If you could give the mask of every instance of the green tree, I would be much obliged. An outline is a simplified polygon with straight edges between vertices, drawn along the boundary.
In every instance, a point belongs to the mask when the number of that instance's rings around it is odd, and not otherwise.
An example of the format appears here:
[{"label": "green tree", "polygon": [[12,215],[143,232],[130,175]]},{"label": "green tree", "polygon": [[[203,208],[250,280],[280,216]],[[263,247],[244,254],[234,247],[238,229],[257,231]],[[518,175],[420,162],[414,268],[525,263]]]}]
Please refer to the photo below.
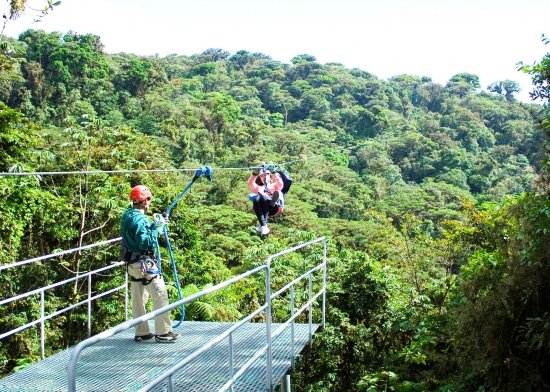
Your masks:
[{"label": "green tree", "polygon": [[[519,64],[522,71],[531,75],[532,81],[534,88],[530,95],[532,99],[550,100],[550,87],[548,83],[550,79],[550,53],[547,53],[541,60],[541,61],[532,65],[526,65],[520,62]],[[550,44],[550,40],[542,34],[541,41],[546,45]]]},{"label": "green tree", "polygon": [[21,112],[17,110],[8,108],[4,103],[0,102],[0,171],[6,172],[11,168],[22,171],[24,162],[30,153],[29,148],[38,141],[36,131],[32,128],[24,125],[25,119]]},{"label": "green tree", "polygon": [[480,87],[479,81],[479,77],[477,75],[466,73],[461,73],[454,76],[450,79],[446,85],[446,90],[452,95],[456,95],[460,97],[463,97]]},{"label": "green tree", "polygon": [[513,101],[515,98],[513,94],[521,91],[518,83],[514,81],[510,80],[506,80],[502,81],[494,82],[487,87],[488,91],[497,93],[498,94],[504,94],[505,98],[509,101]]}]

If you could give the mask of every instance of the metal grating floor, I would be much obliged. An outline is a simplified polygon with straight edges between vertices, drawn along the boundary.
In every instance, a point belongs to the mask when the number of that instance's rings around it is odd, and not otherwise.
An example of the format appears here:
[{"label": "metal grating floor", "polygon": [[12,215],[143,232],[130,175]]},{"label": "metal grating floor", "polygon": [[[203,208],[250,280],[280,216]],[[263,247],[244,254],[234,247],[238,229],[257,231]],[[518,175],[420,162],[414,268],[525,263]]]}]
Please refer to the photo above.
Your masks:
[{"label": "metal grating floor", "polygon": [[[86,349],[81,353],[77,367],[77,391],[135,391],[191,353],[232,326],[234,323],[204,322],[185,321],[175,330],[183,335],[178,341],[171,343],[144,342],[140,344],[133,342],[134,329],[127,330]],[[176,372],[173,379],[175,391],[215,391],[222,387],[229,379],[229,359],[228,339],[225,339]],[[67,391],[67,367],[71,349],[54,355],[0,380],[0,391],[7,392]],[[233,340],[234,348],[234,364],[235,372],[261,348],[266,345],[265,323],[246,323],[234,332]],[[290,367],[291,350],[290,326],[283,333],[272,341],[273,364],[273,382],[275,386]],[[235,384],[234,391],[264,391],[266,387],[266,357],[264,353]],[[309,328],[307,324],[295,324],[295,354],[304,348],[308,341]],[[167,386],[162,384],[154,391],[165,391]],[[273,323],[272,330],[276,330],[281,325]],[[313,333],[319,326],[313,325]]]}]

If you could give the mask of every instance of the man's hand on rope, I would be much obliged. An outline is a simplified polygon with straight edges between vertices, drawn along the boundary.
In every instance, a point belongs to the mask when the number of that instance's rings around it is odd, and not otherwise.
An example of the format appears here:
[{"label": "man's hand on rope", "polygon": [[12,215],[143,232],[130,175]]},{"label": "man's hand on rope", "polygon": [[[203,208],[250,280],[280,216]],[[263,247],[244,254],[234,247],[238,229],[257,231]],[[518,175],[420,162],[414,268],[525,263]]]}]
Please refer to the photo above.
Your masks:
[{"label": "man's hand on rope", "polygon": [[164,229],[167,224],[167,222],[163,215],[157,213],[153,215],[154,227],[159,233],[163,233]]}]

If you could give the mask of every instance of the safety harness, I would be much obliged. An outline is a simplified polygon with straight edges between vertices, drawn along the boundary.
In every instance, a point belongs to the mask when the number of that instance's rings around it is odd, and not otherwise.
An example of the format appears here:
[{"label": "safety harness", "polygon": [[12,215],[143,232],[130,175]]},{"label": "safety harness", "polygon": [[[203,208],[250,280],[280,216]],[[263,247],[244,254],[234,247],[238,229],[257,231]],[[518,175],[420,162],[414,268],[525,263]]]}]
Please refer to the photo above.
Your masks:
[{"label": "safety harness", "polygon": [[270,172],[263,166],[261,167],[260,168],[260,175],[264,174],[264,191],[269,194],[270,194],[269,190],[268,185],[269,180],[268,177],[270,174]]},{"label": "safety harness", "polygon": [[144,274],[153,275],[151,279],[147,279],[146,277],[140,278],[135,278],[128,273],[129,279],[133,282],[140,282],[144,285],[148,285],[161,274],[160,263],[156,262],[153,251],[139,252],[133,252],[126,246],[125,241],[123,236],[120,251],[120,259],[125,261],[127,272],[130,264],[140,263],[140,269]]}]

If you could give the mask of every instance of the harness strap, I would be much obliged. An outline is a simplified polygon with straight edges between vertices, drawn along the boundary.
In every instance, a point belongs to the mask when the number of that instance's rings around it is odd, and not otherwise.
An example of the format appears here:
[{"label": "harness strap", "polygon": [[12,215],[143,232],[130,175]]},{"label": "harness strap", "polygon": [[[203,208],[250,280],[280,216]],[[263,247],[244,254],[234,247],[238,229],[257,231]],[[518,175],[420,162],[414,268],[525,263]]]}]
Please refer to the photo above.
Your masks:
[{"label": "harness strap", "polygon": [[153,250],[142,252],[136,252],[132,251],[126,247],[124,243],[121,246],[120,250],[121,260],[125,261],[127,265],[128,264],[132,264],[141,261],[141,256],[148,256],[154,258],[154,252]]},{"label": "harness strap", "polygon": [[127,265],[128,264],[132,264],[136,263],[140,261],[139,257],[141,256],[141,253],[133,252],[129,252],[128,255],[128,259],[125,259]]},{"label": "harness strap", "polygon": [[147,285],[151,283],[151,281],[158,277],[160,273],[160,268],[158,268],[157,263],[153,256],[151,251],[143,252],[133,252],[131,251],[123,245],[121,247],[121,254],[122,258],[125,262],[127,273],[129,268],[129,265],[137,263],[141,263],[140,269],[143,273],[150,274],[155,274],[151,279],[144,278],[135,278],[128,274],[129,277],[132,282],[140,282],[144,285]]},{"label": "harness strap", "polygon": [[133,276],[129,275],[130,280],[133,282],[141,282],[144,286],[150,284],[154,279],[158,277],[158,275],[153,276],[151,279],[143,278],[134,278]]}]

